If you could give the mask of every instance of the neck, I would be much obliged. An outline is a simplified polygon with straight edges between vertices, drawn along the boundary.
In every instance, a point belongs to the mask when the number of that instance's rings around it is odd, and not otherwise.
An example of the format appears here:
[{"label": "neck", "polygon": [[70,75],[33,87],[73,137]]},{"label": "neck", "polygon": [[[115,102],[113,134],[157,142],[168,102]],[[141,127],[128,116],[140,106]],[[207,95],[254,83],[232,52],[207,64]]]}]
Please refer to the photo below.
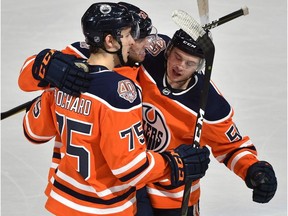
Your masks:
[{"label": "neck", "polygon": [[191,80],[191,77],[188,78],[188,79],[176,81],[171,80],[167,74],[166,76],[168,84],[169,84],[173,89],[184,90],[188,88],[188,85]]},{"label": "neck", "polygon": [[118,64],[119,64],[116,58],[118,57],[114,54],[111,54],[103,51],[103,52],[94,53],[94,54],[92,53],[87,61],[89,65],[101,65],[106,67],[110,70],[114,70],[112,69]]}]

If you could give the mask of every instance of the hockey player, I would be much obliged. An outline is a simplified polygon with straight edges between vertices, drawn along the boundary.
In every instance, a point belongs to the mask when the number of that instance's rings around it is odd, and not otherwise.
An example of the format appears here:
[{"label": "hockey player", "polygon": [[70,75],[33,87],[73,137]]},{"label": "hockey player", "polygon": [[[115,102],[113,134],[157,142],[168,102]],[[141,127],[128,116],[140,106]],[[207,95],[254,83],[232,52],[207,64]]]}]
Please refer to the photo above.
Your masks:
[{"label": "hockey player", "polygon": [[[49,70],[47,70],[45,80],[40,78],[37,73],[33,73],[33,78],[31,72],[28,71],[36,70],[34,64],[35,55],[28,58],[23,66],[21,74],[19,78],[19,85],[23,91],[27,91],[42,90],[49,87],[49,81],[54,86],[60,87],[63,91],[72,95],[79,95],[80,91],[84,91],[88,88],[90,81],[87,76],[87,73],[79,73],[79,70],[83,69],[76,67],[73,61],[76,59],[69,56],[61,56],[61,53],[54,55],[51,62],[58,62],[55,65],[59,69],[59,64],[65,67],[59,70],[55,69],[57,68],[52,69],[55,64],[51,65]],[[140,32],[139,38],[135,39],[135,42],[130,49],[127,64],[134,68],[126,67],[121,67],[116,69],[122,74],[136,82],[137,72],[140,63],[144,60],[146,53],[146,48],[151,46],[151,39],[155,39],[155,35],[150,35],[152,29],[156,28],[152,26],[152,22],[146,12],[131,4],[123,2],[119,2],[119,4],[125,6],[132,15],[135,21],[138,22]],[[153,215],[150,201],[147,194],[145,187],[138,189],[136,194],[137,196],[137,216],[149,216]],[[75,57],[87,59],[90,54],[89,51],[89,47],[86,42],[77,42],[66,47],[66,49],[62,51],[63,53],[77,55]],[[53,151],[52,163],[49,171],[48,180],[50,180],[61,159],[64,155],[64,152],[60,150],[62,145],[60,136],[56,135],[55,140],[55,145]],[[43,55],[43,52],[37,56]],[[49,73],[55,71],[55,73],[51,74]],[[47,196],[49,192],[46,191]],[[39,79],[41,80],[39,84]]]},{"label": "hockey player", "polygon": [[[90,55],[87,61],[88,65],[81,61],[76,63],[82,67],[88,68],[91,84],[87,91],[76,97],[67,94],[57,88],[48,89],[38,98],[34,101],[28,109],[23,121],[24,132],[27,139],[34,143],[42,143],[48,141],[57,135],[61,136],[65,155],[60,161],[59,165],[47,187],[48,198],[46,204],[46,208],[55,215],[136,215],[136,203],[135,192],[137,186],[153,182],[168,180],[172,186],[182,185],[187,177],[195,180],[204,176],[209,164],[209,151],[206,147],[196,148],[183,144],[173,150],[172,149],[158,153],[146,149],[144,136],[141,124],[142,118],[142,104],[139,87],[132,80],[117,73],[112,70],[116,65],[122,65],[127,62],[129,50],[134,41],[131,35],[134,25],[133,18],[126,8],[118,4],[101,2],[91,5],[82,17],[82,26],[83,32],[89,45]],[[47,69],[49,58],[58,55],[52,50],[44,50],[37,58],[44,57],[40,60],[36,58],[35,63],[40,62],[38,70],[44,75]]]},{"label": "hockey player", "polygon": [[[204,78],[204,74],[200,71],[204,63],[204,54],[201,48],[190,36],[180,29],[176,31],[172,39],[168,43],[166,50],[159,53],[155,56],[147,55],[138,74],[138,80],[143,89],[143,116],[145,136],[148,148],[160,152],[173,147],[173,143],[178,142],[187,143],[193,139],[194,130],[199,106],[200,93]],[[201,145],[209,145],[215,158],[220,162],[245,181],[246,185],[253,190],[253,201],[261,203],[268,203],[273,197],[277,188],[277,182],[273,168],[267,161],[258,161],[256,149],[249,137],[241,134],[233,120],[234,111],[211,80],[210,84],[208,97],[201,137]],[[164,184],[154,183],[147,186],[151,201],[154,208],[155,215],[176,215],[180,214],[180,210],[183,187],[173,188]],[[200,194],[200,188],[199,181],[194,181],[192,187],[190,199],[190,207],[188,215],[198,215],[198,206]],[[166,64],[160,64],[159,62],[166,62]]]},{"label": "hockey player", "polygon": [[[160,34],[155,42],[156,46],[152,46],[142,65],[138,74],[138,80],[143,89],[142,93],[143,97],[143,111],[144,133],[149,149],[161,152],[174,147],[172,143],[191,143],[193,139],[197,110],[198,112],[200,90],[203,82],[203,75],[200,71],[204,56],[201,49],[194,40],[181,30],[177,30],[167,48],[166,45],[168,42],[167,37]],[[257,202],[264,203],[269,202],[274,195],[277,187],[277,182],[272,166],[267,162],[258,160],[256,149],[248,136],[243,136],[237,128],[233,120],[233,109],[221,94],[213,82],[211,82],[209,95],[201,139],[201,145],[209,145],[214,155],[219,162],[224,164],[233,172],[244,180],[247,186],[253,190],[253,200]],[[149,184],[148,189],[154,210],[155,215],[179,215],[182,197],[183,186],[177,187],[166,186],[162,181],[161,183]],[[193,182],[189,205],[190,206],[188,215],[197,215],[200,195],[200,189],[199,180]]]},{"label": "hockey player", "polygon": [[[80,73],[85,71],[74,64],[74,58],[66,56],[61,57],[60,52],[55,61],[63,67],[61,70],[49,70],[45,75],[45,79],[37,74],[37,70],[35,73],[26,73],[26,71],[32,71],[33,63],[36,55],[34,55],[26,59],[26,60],[21,71],[18,84],[22,90],[27,91],[44,90],[51,85],[59,88],[66,93],[73,95],[78,96],[80,92],[85,92],[90,85],[90,81],[86,73]],[[152,21],[149,17],[147,13],[136,6],[125,2],[119,2],[118,4],[125,6],[129,11],[139,26],[139,38],[136,39],[129,52],[128,61],[126,64],[136,69],[145,58],[148,47],[152,51],[158,47],[157,40],[158,39],[157,34],[151,34],[153,29],[157,32],[157,29],[152,25]],[[89,50],[89,45],[85,42],[75,42],[64,49],[61,53],[70,54],[79,58],[87,59],[90,55]],[[129,72],[125,73],[127,68],[122,71],[127,76],[135,81],[136,81],[137,72],[133,73]],[[52,66],[53,69],[54,64]],[[29,82],[25,81],[29,80]]]}]

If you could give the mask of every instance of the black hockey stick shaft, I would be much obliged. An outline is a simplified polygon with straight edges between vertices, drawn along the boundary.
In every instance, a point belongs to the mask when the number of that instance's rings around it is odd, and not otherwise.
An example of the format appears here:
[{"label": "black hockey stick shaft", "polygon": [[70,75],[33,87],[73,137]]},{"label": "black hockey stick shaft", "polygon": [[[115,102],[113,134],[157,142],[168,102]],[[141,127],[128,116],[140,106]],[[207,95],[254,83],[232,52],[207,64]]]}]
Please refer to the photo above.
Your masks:
[{"label": "black hockey stick shaft", "polygon": [[22,104],[7,111],[3,112],[1,112],[1,120],[2,120],[18,113],[24,110],[30,105],[31,101],[27,101],[29,102],[26,102]]},{"label": "black hockey stick shaft", "polygon": [[[200,147],[200,141],[205,112],[206,107],[208,98],[209,88],[213,62],[214,58],[215,48],[212,42],[209,42],[210,39],[208,35],[206,35],[202,38],[199,38],[198,43],[202,48],[204,50],[205,56],[205,70],[204,81],[203,86],[201,92],[199,108],[199,111],[197,115],[197,119],[194,132],[193,146],[196,147]],[[187,216],[189,203],[190,194],[193,180],[191,179],[187,179],[185,183],[185,184],[182,201],[181,210],[181,216]]]},{"label": "black hockey stick shaft", "polygon": [[232,20],[243,15],[245,16],[246,15],[249,13],[248,7],[244,7],[240,9],[227,15],[220,18],[211,22],[212,23],[209,23],[203,26],[204,29],[207,30],[211,29],[223,24]]},{"label": "black hockey stick shaft", "polygon": [[[199,25],[196,20],[184,11],[180,10],[175,10],[172,15],[172,20],[183,30],[191,37],[195,40],[197,44],[201,47],[204,53],[205,61],[205,70],[204,79],[201,92],[200,94],[199,109],[195,126],[193,142],[193,147],[200,148],[200,141],[205,112],[206,105],[207,103],[211,76],[215,50],[214,44],[209,36],[207,31],[205,32],[203,28]],[[181,209],[181,216],[187,216],[189,203],[190,193],[193,180],[188,178],[185,183],[185,186],[183,194]]]}]

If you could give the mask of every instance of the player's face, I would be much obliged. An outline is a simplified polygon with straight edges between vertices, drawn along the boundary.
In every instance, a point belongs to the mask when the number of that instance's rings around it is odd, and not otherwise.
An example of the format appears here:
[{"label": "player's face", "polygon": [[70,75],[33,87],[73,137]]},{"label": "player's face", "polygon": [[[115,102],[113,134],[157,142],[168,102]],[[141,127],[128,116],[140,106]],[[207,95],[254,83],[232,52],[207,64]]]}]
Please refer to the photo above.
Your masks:
[{"label": "player's face", "polygon": [[128,61],[128,57],[131,46],[134,45],[135,42],[131,34],[131,28],[126,28],[121,31],[121,34],[122,38],[121,36],[122,48],[122,54],[124,62],[127,62]]},{"label": "player's face", "polygon": [[145,58],[146,54],[146,49],[149,45],[148,39],[145,37],[146,38],[137,39],[131,48],[129,54],[129,56],[133,61],[138,62],[143,62]]},{"label": "player's face", "polygon": [[193,56],[184,52],[176,47],[173,47],[168,56],[167,61],[167,79],[172,88],[179,89],[186,89],[191,78],[194,73],[199,65],[201,59],[199,57]]}]

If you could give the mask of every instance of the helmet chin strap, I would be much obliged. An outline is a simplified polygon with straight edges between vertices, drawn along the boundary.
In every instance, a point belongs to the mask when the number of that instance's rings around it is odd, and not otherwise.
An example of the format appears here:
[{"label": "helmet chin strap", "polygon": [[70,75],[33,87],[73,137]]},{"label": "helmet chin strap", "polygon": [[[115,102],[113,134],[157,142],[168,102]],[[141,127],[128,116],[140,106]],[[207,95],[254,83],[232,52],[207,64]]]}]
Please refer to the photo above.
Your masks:
[{"label": "helmet chin strap", "polygon": [[108,51],[104,46],[103,50],[108,53],[113,54],[117,54],[118,57],[120,62],[120,66],[122,66],[126,64],[126,63],[123,58],[122,49],[123,46],[122,45],[121,41],[118,41],[119,45],[120,43],[120,48],[116,51]]}]

